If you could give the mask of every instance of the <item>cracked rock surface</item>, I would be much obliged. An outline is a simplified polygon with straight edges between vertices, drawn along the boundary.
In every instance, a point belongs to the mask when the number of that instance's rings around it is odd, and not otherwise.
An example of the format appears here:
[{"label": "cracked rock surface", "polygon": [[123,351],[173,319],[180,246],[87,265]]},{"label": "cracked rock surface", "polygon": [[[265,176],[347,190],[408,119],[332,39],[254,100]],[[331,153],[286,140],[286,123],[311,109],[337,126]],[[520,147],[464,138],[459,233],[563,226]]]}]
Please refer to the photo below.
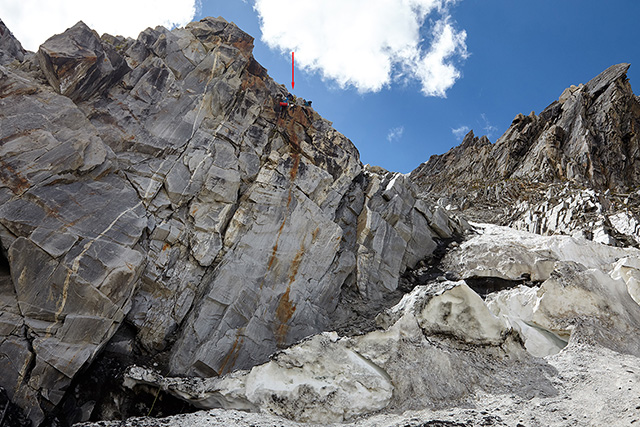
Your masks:
[{"label": "cracked rock surface", "polygon": [[[253,38],[222,18],[207,18],[178,29],[148,28],[135,39],[96,33],[81,22],[46,41],[35,53],[25,51],[0,20],[0,400],[12,421],[42,427],[77,424],[99,426],[266,426],[337,425],[370,426],[515,426],[630,425],[640,421],[640,286],[639,147],[640,105],[625,77],[629,64],[614,65],[586,84],[569,88],[540,115],[517,116],[509,130],[495,144],[469,134],[460,146],[405,175],[360,163],[357,148],[310,107],[279,108],[279,99],[287,93],[252,56]],[[466,221],[459,213],[510,227]],[[149,416],[198,410],[158,420]]]},{"label": "cracked rock surface", "polygon": [[253,38],[222,18],[208,18],[171,31],[161,27],[144,30],[136,40],[94,32],[81,22],[46,41],[36,53],[26,52],[0,22],[0,372],[0,384],[36,425],[59,408],[78,378],[123,325],[133,326],[135,353],[156,360],[164,372],[180,375],[216,376],[264,363],[273,352],[326,329],[336,314],[350,311],[340,303],[345,289],[363,301],[381,301],[397,288],[401,274],[434,251],[438,239],[460,234],[466,225],[417,196],[417,189],[405,176],[361,164],[356,147],[311,108],[299,106],[282,112],[276,110],[278,97],[287,93],[252,56]]},{"label": "cracked rock surface", "polygon": [[[321,333],[275,355],[266,364],[218,378],[202,379],[167,378],[148,368],[132,367],[126,375],[128,386],[151,385],[205,408],[226,408],[225,413],[217,410],[162,420],[167,425],[223,425],[233,419],[234,426],[317,425],[388,426],[456,425],[475,426],[549,425],[554,426],[611,424],[626,425],[638,421],[638,413],[629,409],[639,405],[640,345],[640,307],[633,297],[632,286],[640,271],[629,261],[640,256],[638,248],[620,249],[585,240],[579,246],[571,236],[542,236],[487,224],[478,226],[478,234],[450,253],[451,258],[482,247],[485,265],[500,265],[506,257],[518,264],[518,253],[534,253],[544,246],[555,248],[550,254],[555,263],[540,285],[529,287],[521,286],[492,293],[484,300],[462,280],[437,282],[417,287],[398,303],[378,316],[379,329],[359,336],[340,337],[335,333]],[[127,425],[155,426],[153,419],[133,419]],[[257,412],[261,414],[240,414],[229,409]],[[461,277],[472,277],[472,270],[463,270]],[[626,257],[612,263],[623,251]]]}]

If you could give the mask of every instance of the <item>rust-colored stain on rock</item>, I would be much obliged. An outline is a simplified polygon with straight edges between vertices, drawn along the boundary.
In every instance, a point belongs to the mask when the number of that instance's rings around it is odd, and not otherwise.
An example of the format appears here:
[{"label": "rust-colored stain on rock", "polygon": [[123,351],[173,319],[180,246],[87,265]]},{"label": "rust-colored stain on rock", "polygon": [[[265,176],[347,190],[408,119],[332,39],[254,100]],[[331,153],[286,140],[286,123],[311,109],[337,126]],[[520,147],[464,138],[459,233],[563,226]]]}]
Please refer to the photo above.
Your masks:
[{"label": "rust-colored stain on rock", "polygon": [[[279,242],[285,225],[288,217],[290,213],[290,206],[293,196],[293,182],[290,187],[288,192],[286,208],[286,212],[277,234],[276,241],[272,249],[272,252],[268,262],[268,272],[272,269],[274,263],[277,258],[276,256],[277,254]],[[290,172],[290,176],[292,181],[296,178],[300,162],[300,157],[299,153],[291,153],[294,158],[294,162],[292,168]]]},{"label": "rust-colored stain on rock", "polygon": [[[276,241],[275,245],[273,246],[271,255],[268,264],[268,272],[272,269],[274,261],[276,260],[276,256],[278,248],[278,242],[281,232],[280,232]],[[284,221],[281,226],[281,230],[284,225]]]},{"label": "rust-colored stain on rock", "polygon": [[292,262],[292,264],[289,271],[289,285],[290,285],[295,281],[302,259],[303,258],[305,249],[303,245],[301,245]]},{"label": "rust-colored stain on rock", "polygon": [[7,186],[14,194],[19,195],[23,193],[27,190],[30,186],[29,182],[17,171],[9,164],[5,162],[0,159],[0,181],[6,184]]},{"label": "rust-colored stain on rock", "polygon": [[238,357],[244,341],[244,337],[242,335],[242,329],[236,331],[236,337],[234,342],[231,348],[223,360],[218,370],[219,375],[221,376],[232,371]]},{"label": "rust-colored stain on rock", "polygon": [[315,243],[317,240],[318,235],[320,231],[320,229],[318,226],[312,233],[312,243]]},{"label": "rust-colored stain on rock", "polygon": [[300,157],[301,157],[299,153],[294,152],[293,151],[292,156],[294,158],[294,162],[290,172],[290,177],[293,182],[296,178],[298,173],[300,162]]},{"label": "rust-colored stain on rock", "polygon": [[296,311],[296,306],[291,301],[289,297],[290,295],[290,287],[288,287],[284,294],[281,297],[276,312],[276,318],[279,323],[279,325],[275,333],[277,344],[279,347],[284,346],[289,327],[288,322]]}]

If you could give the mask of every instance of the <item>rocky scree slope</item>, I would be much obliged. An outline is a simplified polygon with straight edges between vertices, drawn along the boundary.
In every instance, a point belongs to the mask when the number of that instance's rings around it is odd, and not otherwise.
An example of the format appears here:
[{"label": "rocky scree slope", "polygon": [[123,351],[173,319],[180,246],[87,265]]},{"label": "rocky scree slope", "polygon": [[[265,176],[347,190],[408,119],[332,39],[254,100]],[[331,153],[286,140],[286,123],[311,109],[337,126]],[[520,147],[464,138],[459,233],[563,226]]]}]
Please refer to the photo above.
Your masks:
[{"label": "rocky scree slope", "polygon": [[618,64],[609,68],[585,84],[568,87],[559,98],[538,115],[533,112],[527,116],[518,114],[507,131],[493,144],[485,137],[476,137],[471,130],[459,146],[442,155],[435,155],[411,173],[411,178],[424,192],[443,199],[443,205],[462,210],[469,218],[507,225],[542,234],[581,234],[590,239],[604,243],[637,246],[640,242],[640,218],[637,211],[640,205],[640,102],[633,93],[626,74],[630,64]]},{"label": "rocky scree slope", "polygon": [[[77,385],[99,356],[154,363],[166,375],[217,376],[265,362],[273,352],[354,317],[352,308],[342,298],[378,304],[397,288],[401,273],[431,255],[440,241],[462,233],[464,224],[417,196],[416,188],[405,176],[362,165],[354,145],[310,108],[297,107],[280,116],[275,113],[277,97],[286,93],[252,57],[253,38],[221,18],[208,18],[171,31],[161,27],[144,30],[136,40],[95,33],[82,22],[45,42],[36,53],[24,51],[5,26],[0,23],[0,311],[0,385],[36,426],[86,420],[99,409],[95,400],[84,399]],[[116,401],[111,416],[123,417]]]}]

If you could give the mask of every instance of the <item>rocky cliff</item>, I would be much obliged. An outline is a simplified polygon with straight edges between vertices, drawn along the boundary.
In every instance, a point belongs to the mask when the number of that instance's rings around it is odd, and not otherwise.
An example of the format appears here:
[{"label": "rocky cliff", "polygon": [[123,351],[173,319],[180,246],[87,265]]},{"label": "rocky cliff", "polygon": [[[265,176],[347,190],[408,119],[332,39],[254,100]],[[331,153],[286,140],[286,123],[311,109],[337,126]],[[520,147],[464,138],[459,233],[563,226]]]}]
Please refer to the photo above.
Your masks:
[{"label": "rocky cliff", "polygon": [[507,132],[493,144],[485,137],[478,138],[471,131],[459,146],[442,155],[435,155],[411,173],[411,179],[434,197],[443,197],[443,203],[453,209],[460,209],[469,217],[516,227],[537,233],[583,234],[587,238],[609,244],[636,245],[640,242],[638,208],[640,204],[640,133],[640,103],[633,92],[626,76],[629,64],[618,64],[609,68],[585,84],[568,87],[559,98],[538,115],[533,112],[527,116],[518,113]]},{"label": "rocky cliff", "polygon": [[0,244],[0,384],[35,424],[87,420],[97,401],[79,397],[79,380],[90,372],[98,355],[153,364],[168,375],[218,376],[267,361],[270,354],[308,336],[358,320],[368,305],[383,306],[397,301],[400,276],[433,253],[438,244],[463,232],[463,224],[417,196],[416,186],[404,176],[361,164],[355,146],[309,107],[296,106],[280,114],[276,108],[278,98],[287,93],[252,56],[253,38],[223,19],[208,18],[171,31],[161,27],[144,30],[136,40],[95,33],[82,22],[45,42],[36,53],[25,52],[4,25],[0,24]]},{"label": "rocky cliff", "polygon": [[[287,93],[252,56],[253,38],[222,18],[207,18],[178,29],[146,29],[136,40],[96,33],[81,22],[46,41],[36,53],[26,52],[0,21],[0,425],[64,426],[91,420],[77,426],[299,426],[306,425],[403,426],[509,426],[632,425],[640,419],[640,256],[638,226],[638,102],[626,79],[627,64],[614,66],[585,85],[569,88],[541,115],[517,116],[510,130],[494,144],[471,134],[450,153],[434,157],[408,176],[361,164],[355,146],[312,109],[298,105],[283,112],[276,107],[279,97]],[[464,216],[505,225],[468,223]]]}]

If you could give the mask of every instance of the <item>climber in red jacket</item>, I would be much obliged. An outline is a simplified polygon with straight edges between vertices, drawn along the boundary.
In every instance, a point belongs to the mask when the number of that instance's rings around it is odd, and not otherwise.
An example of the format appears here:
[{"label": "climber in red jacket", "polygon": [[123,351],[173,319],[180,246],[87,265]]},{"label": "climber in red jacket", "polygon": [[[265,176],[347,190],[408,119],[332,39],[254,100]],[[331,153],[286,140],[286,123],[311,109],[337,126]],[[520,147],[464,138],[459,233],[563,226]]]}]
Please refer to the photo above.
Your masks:
[{"label": "climber in red jacket", "polygon": [[284,113],[284,112],[288,107],[288,103],[285,97],[281,96],[278,101],[276,107],[276,114],[277,118],[281,117]]}]

